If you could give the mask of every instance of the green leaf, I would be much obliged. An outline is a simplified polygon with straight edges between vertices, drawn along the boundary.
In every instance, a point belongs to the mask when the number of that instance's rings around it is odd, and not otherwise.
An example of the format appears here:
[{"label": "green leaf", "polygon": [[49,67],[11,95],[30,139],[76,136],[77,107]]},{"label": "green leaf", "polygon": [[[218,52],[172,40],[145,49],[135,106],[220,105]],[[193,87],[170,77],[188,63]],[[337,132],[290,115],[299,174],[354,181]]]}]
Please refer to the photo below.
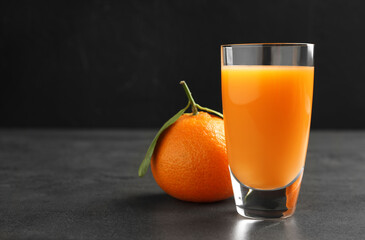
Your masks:
[{"label": "green leaf", "polygon": [[214,110],[204,107],[203,107],[198,104],[196,104],[197,108],[200,110],[207,112],[212,113],[222,118],[223,120],[223,114]]},{"label": "green leaf", "polygon": [[143,177],[146,173],[150,164],[151,158],[152,156],[159,137],[163,132],[166,129],[174,123],[187,109],[190,105],[190,100],[189,102],[185,108],[181,110],[177,113],[164,124],[158,132],[150,145],[144,158],[139,168],[138,173],[139,177]]}]

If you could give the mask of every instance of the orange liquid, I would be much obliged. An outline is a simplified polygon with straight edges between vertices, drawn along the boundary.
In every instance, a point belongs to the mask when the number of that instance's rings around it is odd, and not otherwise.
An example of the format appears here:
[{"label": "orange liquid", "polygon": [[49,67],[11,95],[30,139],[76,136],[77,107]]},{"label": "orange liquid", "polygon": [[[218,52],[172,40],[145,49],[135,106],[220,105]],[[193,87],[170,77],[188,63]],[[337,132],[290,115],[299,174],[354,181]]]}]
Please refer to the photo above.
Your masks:
[{"label": "orange liquid", "polygon": [[311,114],[313,90],[314,67],[296,66],[222,66],[222,91],[225,131],[229,162],[231,170],[237,179],[242,183],[252,188],[268,190],[283,187],[293,181],[304,166],[308,142]]}]

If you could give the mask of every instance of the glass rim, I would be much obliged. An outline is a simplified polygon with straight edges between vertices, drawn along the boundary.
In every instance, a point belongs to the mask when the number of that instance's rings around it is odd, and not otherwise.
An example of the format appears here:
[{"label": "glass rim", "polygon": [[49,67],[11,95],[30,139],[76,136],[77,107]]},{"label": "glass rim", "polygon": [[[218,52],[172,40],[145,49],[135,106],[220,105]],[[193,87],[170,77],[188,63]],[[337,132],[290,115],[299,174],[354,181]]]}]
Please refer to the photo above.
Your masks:
[{"label": "glass rim", "polygon": [[313,46],[316,44],[312,43],[292,43],[288,42],[286,43],[248,43],[230,44],[222,44],[221,46],[222,48],[227,47],[236,47],[234,46],[240,47],[238,46],[247,47],[273,47],[277,46],[286,47],[300,47],[309,46]]}]

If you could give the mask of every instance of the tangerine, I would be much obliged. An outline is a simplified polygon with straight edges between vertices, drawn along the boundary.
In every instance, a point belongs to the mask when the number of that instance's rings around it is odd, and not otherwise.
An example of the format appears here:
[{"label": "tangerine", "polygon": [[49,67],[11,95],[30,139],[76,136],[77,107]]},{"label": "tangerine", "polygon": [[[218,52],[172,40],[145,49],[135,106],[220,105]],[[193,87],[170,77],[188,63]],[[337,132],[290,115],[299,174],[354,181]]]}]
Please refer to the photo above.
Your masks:
[{"label": "tangerine", "polygon": [[178,118],[176,122],[166,129],[161,135],[158,140],[153,154],[151,160],[151,167],[153,175],[158,185],[168,194],[180,200],[195,202],[212,202],[222,200],[230,197],[233,195],[230,177],[224,131],[224,124],[222,119],[206,112],[199,112],[196,114],[184,114]]}]

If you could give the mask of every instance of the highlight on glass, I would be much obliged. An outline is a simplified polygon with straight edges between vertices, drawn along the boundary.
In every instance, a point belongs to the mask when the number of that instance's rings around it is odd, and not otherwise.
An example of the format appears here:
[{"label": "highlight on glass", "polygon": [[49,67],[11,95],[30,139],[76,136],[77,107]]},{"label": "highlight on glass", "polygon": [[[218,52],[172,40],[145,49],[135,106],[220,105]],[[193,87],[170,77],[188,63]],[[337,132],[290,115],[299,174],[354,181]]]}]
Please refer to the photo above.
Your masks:
[{"label": "highlight on glass", "polygon": [[291,216],[295,210],[304,170],[310,127],[313,94],[314,68],[313,44],[303,43],[269,43],[265,44],[234,44],[221,46],[221,73],[223,112],[229,164],[237,212],[243,216],[251,218],[285,218]]}]

